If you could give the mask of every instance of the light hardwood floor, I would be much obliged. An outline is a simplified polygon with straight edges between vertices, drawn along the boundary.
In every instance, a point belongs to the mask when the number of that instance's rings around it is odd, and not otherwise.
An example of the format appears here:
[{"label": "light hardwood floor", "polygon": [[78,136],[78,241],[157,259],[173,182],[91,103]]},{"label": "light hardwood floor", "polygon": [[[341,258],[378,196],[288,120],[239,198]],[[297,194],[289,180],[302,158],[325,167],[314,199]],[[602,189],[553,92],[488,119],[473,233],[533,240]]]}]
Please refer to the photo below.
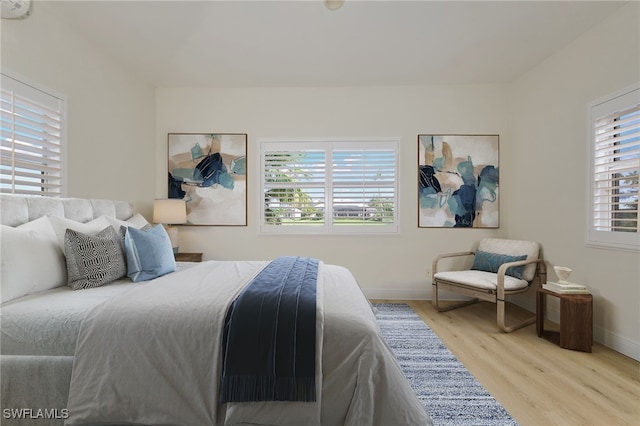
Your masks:
[{"label": "light hardwood floor", "polygon": [[[586,425],[607,426],[640,425],[640,363],[601,345],[594,344],[592,354],[563,349],[536,336],[535,324],[508,334],[499,331],[496,324],[495,304],[481,303],[447,312],[439,313],[432,306],[430,301],[404,301],[410,305],[485,388],[498,400],[520,425]],[[507,318],[524,314],[517,307],[507,306]],[[401,301],[385,301],[392,303]]]}]

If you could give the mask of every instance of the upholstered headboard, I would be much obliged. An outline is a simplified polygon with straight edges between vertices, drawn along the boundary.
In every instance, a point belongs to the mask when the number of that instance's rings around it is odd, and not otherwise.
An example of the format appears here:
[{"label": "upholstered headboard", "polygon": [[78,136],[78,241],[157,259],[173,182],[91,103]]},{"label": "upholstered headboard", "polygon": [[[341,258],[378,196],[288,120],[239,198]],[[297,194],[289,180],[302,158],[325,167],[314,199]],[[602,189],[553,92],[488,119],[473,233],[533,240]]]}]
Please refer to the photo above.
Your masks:
[{"label": "upholstered headboard", "polygon": [[129,202],[99,199],[63,198],[58,198],[28,195],[0,194],[0,224],[15,227],[49,214],[81,222],[88,222],[101,216],[114,217],[121,220],[126,220],[134,215],[133,204]]}]

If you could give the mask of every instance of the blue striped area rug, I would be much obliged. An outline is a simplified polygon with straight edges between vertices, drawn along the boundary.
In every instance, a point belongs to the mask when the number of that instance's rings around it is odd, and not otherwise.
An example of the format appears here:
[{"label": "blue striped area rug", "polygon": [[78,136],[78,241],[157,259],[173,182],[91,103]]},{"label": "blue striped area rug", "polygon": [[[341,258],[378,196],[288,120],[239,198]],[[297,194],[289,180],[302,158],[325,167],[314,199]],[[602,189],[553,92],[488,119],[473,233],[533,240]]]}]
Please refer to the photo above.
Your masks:
[{"label": "blue striped area rug", "polygon": [[462,425],[495,426],[518,425],[509,414],[484,388],[412,309],[407,304],[373,304],[377,309],[376,316],[384,338],[392,349],[413,389],[433,420],[434,425]]}]

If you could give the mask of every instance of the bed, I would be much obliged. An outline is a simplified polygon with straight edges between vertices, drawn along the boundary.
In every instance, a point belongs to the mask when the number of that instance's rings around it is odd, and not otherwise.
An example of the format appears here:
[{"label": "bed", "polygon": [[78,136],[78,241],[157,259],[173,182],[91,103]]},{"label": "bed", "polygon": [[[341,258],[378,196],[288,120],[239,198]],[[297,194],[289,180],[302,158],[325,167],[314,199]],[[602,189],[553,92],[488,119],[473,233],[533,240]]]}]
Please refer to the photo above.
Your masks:
[{"label": "bed", "polygon": [[[61,228],[77,225],[79,235],[96,233],[99,227],[110,226],[115,230],[140,229],[148,233],[149,226],[128,202],[69,198],[65,199],[1,194],[0,199],[2,231],[1,379],[3,424],[75,424],[286,425],[431,425],[430,417],[416,397],[392,353],[381,336],[372,309],[351,273],[343,267],[318,262],[314,325],[315,329],[314,397],[310,399],[258,400],[220,402],[221,361],[229,349],[222,350],[221,337],[226,335],[229,306],[275,261],[207,261],[200,263],[176,263],[175,271],[135,283],[127,276],[97,287],[71,289],[65,270],[73,255],[63,243]],[[25,238],[40,238],[39,245],[22,244]]]}]

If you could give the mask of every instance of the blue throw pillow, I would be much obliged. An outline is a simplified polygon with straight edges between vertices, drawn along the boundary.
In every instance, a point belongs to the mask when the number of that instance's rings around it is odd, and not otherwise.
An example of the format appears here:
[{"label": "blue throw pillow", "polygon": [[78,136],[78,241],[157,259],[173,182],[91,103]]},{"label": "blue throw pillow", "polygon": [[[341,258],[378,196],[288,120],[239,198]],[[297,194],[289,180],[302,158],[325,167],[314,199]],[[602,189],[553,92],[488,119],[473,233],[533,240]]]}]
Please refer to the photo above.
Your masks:
[{"label": "blue throw pillow", "polygon": [[127,260],[127,276],[135,282],[153,279],[176,270],[176,265],[171,242],[167,233],[162,225],[157,225],[147,231],[137,229],[133,227],[128,227],[125,236],[125,249]]},{"label": "blue throw pillow", "polygon": [[[505,263],[527,259],[527,255],[517,256],[506,255],[481,251],[477,251],[471,269],[484,271],[488,272],[497,273],[500,266]],[[505,274],[521,279],[525,264],[521,266],[508,268]]]}]

